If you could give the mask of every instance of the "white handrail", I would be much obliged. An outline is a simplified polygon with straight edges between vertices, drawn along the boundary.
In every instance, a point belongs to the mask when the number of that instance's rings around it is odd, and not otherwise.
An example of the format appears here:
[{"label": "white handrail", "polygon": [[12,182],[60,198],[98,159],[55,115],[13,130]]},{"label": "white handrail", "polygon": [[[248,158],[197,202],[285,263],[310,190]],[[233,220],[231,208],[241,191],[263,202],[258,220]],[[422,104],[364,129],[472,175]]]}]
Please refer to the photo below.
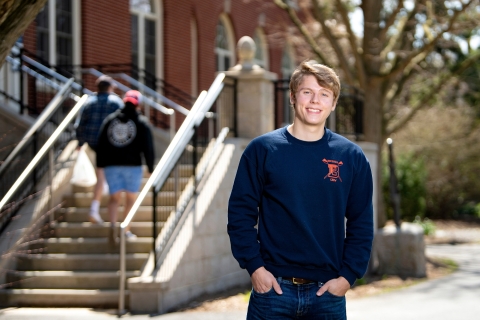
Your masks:
[{"label": "white handrail", "polygon": [[119,314],[124,313],[125,300],[126,263],[125,259],[126,253],[125,230],[132,220],[135,215],[137,210],[152,186],[155,185],[163,184],[187,145],[194,133],[194,129],[203,119],[207,111],[209,110],[223,88],[223,82],[225,78],[225,73],[219,73],[207,92],[203,91],[198,98],[173,139],[137,198],[126,218],[120,225],[120,268],[119,301]]},{"label": "white handrail", "polygon": [[0,211],[22,183],[25,179],[37,165],[53,144],[78,112],[86,101],[88,97],[85,93],[81,98],[67,115],[57,128],[45,143],[29,164],[22,173],[9,190],[0,202]]},{"label": "white handrail", "polygon": [[131,77],[124,73],[120,73],[122,74],[114,74],[114,75],[119,77],[133,85],[138,88],[142,91],[161,100],[176,110],[185,115],[188,115],[189,111],[189,110],[176,103],[169,99],[147,86],[135,79]]},{"label": "white handrail", "polygon": [[[147,97],[143,96],[143,101],[148,105],[167,115],[172,115],[175,111],[162,105],[158,103]],[[132,89],[115,80],[113,80],[113,81],[117,87],[121,90],[125,92],[126,92]],[[103,73],[93,68],[89,68],[88,71],[91,74],[97,77],[104,75]]]}]

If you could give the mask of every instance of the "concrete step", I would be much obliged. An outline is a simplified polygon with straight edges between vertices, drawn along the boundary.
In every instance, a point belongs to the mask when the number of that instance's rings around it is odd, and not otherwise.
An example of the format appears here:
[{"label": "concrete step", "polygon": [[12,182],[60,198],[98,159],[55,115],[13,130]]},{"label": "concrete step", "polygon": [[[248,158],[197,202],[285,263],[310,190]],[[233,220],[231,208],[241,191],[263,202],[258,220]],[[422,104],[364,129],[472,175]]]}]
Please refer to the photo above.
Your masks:
[{"label": "concrete step", "polygon": [[[173,178],[168,178],[161,190],[162,191],[174,191],[175,189],[175,179]],[[72,188],[73,193],[78,193],[93,192],[94,186],[86,187],[77,186],[73,185]],[[189,175],[185,177],[179,177],[178,182],[178,186],[179,190],[183,190],[183,189],[188,182],[190,178],[191,175]],[[148,180],[148,178],[143,178],[142,181],[140,189],[144,189],[143,188]]]},{"label": "concrete step", "polygon": [[[92,191],[87,193],[76,193],[64,196],[64,207],[90,207],[93,195]],[[172,191],[163,191],[158,194],[157,201],[157,206],[176,206],[176,197],[180,196],[180,192],[176,193]],[[148,193],[142,202],[142,206],[151,206],[153,203],[153,197],[151,192]],[[106,207],[108,204],[109,195],[103,195],[101,201],[101,207]]]},{"label": "concrete step", "polygon": [[[114,271],[119,270],[120,263],[119,254],[104,254],[18,254],[16,258],[17,260],[17,270],[22,271]],[[126,269],[132,271],[141,269],[146,262],[149,255],[148,253],[131,253],[126,255]]]},{"label": "concrete step", "polygon": [[[102,238],[54,238],[44,239],[30,245],[29,248],[33,252],[39,252],[40,248],[42,253],[57,254],[86,254],[88,253],[93,254],[119,252],[115,250],[117,246],[112,246],[107,237]],[[140,237],[130,240],[129,238],[126,243],[126,253],[149,253],[153,245],[153,239],[150,237]]]},{"label": "concrete step", "polygon": [[[79,307],[96,308],[109,309],[118,307],[119,294],[119,290],[86,290],[64,289],[4,289],[0,291],[0,307]],[[128,307],[128,289],[126,292],[126,307]]]},{"label": "concrete step", "polygon": [[[88,219],[89,213],[89,206],[87,207],[72,207],[62,208],[58,210],[55,215],[55,219],[59,222],[86,222],[90,220]],[[148,222],[152,221],[153,215],[153,210],[151,206],[140,206],[133,220],[135,222]],[[175,206],[157,206],[157,217],[158,221],[166,221],[170,213],[175,210]],[[102,207],[100,210],[100,215],[104,221],[109,221],[108,211],[106,207]],[[122,206],[120,207],[118,221],[123,221],[123,217],[124,215]]]},{"label": "concrete step", "polygon": [[[105,222],[100,225],[93,224],[89,222],[61,222],[53,225],[52,229],[53,231],[52,237],[56,237],[63,238],[67,237],[76,238],[106,238],[109,234],[110,222]],[[153,222],[133,222],[130,224],[132,233],[133,233],[139,237],[153,237]],[[164,225],[164,222],[157,222],[157,232],[159,233]],[[117,221],[117,228],[121,224]]]},{"label": "concrete step", "polygon": [[[109,272],[105,271],[101,272],[75,271],[6,271],[6,283],[12,284],[8,289],[96,289],[111,289],[116,290],[119,286],[120,277],[118,271],[113,271]],[[137,277],[142,273],[138,271],[130,271],[126,273],[126,278]]]}]

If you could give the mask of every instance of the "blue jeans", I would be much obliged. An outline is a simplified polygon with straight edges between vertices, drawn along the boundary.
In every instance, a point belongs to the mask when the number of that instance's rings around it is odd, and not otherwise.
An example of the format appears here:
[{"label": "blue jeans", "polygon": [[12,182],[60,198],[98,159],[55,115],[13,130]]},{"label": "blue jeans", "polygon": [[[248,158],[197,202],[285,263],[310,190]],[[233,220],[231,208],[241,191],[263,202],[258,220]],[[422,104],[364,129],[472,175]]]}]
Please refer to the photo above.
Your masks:
[{"label": "blue jeans", "polygon": [[324,283],[318,282],[301,285],[297,285],[280,277],[277,280],[283,292],[283,295],[278,295],[273,288],[268,292],[262,294],[255,292],[252,288],[248,309],[247,320],[262,320],[273,319],[277,320],[288,319],[304,319],[327,320],[346,320],[346,301],[345,297],[334,296],[327,291],[320,298],[315,294]]},{"label": "blue jeans", "polygon": [[116,193],[120,191],[124,191],[134,193],[138,192],[141,185],[142,178],[143,172],[141,166],[108,166],[104,168],[105,177],[109,188],[109,193],[112,194]]}]

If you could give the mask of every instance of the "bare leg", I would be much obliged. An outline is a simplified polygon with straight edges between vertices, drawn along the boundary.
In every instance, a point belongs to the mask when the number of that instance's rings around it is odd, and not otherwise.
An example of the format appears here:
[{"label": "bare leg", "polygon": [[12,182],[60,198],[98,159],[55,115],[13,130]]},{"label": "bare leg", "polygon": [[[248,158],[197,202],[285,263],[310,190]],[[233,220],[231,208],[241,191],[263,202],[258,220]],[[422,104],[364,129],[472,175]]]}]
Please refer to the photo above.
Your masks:
[{"label": "bare leg", "polygon": [[120,203],[121,197],[121,193],[120,191],[110,195],[108,206],[108,210],[109,214],[110,222],[112,226],[116,224],[118,215],[118,208]]},{"label": "bare leg", "polygon": [[103,192],[103,188],[105,181],[105,176],[103,168],[95,168],[96,178],[97,176],[97,182],[94,188],[94,192],[92,202],[90,207],[90,211],[89,220],[93,223],[99,224],[103,222],[102,218],[101,218],[99,213],[101,200]]},{"label": "bare leg", "polygon": [[[124,220],[128,214],[133,206],[134,203],[137,197],[137,193],[126,192],[126,200],[124,214]],[[131,225],[127,226],[125,230],[128,231],[130,230],[130,226]]]},{"label": "bare leg", "polygon": [[105,177],[104,170],[103,168],[95,168],[96,178],[97,176],[97,182],[94,188],[94,191],[93,200],[96,200],[100,202],[103,194],[103,190],[105,181]]},{"label": "bare leg", "polygon": [[108,206],[108,210],[110,219],[109,237],[109,241],[112,245],[113,244],[117,243],[117,234],[116,225],[118,213],[118,209],[121,197],[121,193],[120,191],[110,195]]}]

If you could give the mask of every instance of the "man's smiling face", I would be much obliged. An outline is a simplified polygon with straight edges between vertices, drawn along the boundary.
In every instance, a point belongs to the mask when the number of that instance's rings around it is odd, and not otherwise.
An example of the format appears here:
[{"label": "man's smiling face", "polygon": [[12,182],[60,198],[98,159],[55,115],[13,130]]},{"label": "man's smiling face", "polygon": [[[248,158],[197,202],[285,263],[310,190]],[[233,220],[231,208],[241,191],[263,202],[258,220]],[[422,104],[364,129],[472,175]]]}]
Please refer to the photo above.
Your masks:
[{"label": "man's smiling face", "polygon": [[293,123],[303,126],[312,127],[321,127],[325,126],[326,119],[335,108],[334,101],[334,95],[332,91],[319,85],[316,79],[313,75],[305,75],[295,94],[290,96],[291,103],[295,105],[295,122]]}]

